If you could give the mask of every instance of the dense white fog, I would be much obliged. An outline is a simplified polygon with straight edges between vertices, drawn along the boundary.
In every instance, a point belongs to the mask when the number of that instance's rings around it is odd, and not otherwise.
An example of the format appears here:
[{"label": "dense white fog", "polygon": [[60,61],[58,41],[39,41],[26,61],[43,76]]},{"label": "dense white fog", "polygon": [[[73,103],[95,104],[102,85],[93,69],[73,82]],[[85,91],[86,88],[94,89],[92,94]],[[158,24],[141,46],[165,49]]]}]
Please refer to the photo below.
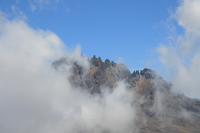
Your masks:
[{"label": "dense white fog", "polygon": [[108,131],[113,132],[132,132],[134,129],[133,123],[134,115],[134,110],[131,106],[130,102],[133,97],[133,94],[125,89],[126,85],[122,82],[118,82],[118,86],[112,94],[105,92],[103,97],[93,96],[89,94],[81,92],[80,90],[72,87],[68,80],[69,76],[72,74],[70,69],[73,64],[67,64],[61,68],[60,72],[56,71],[52,66],[52,62],[64,55],[70,60],[75,61],[84,68],[84,71],[87,72],[89,68],[88,58],[85,56],[81,56],[81,49],[79,45],[74,49],[67,49],[57,35],[50,31],[45,31],[38,29],[34,29],[28,26],[24,20],[18,19],[8,20],[1,11],[0,28],[0,77],[0,132],[5,133],[52,133],[76,132],[99,133]]}]

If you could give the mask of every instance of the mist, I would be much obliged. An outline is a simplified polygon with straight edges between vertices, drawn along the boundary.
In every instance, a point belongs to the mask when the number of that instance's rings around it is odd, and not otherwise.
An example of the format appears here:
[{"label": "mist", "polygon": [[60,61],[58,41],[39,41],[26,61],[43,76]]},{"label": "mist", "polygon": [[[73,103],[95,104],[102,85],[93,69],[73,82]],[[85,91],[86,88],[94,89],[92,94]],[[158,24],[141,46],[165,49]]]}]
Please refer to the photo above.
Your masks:
[{"label": "mist", "polygon": [[158,52],[160,56],[160,61],[170,73],[170,77],[172,77],[173,91],[176,92],[182,92],[186,95],[190,97],[196,98],[200,98],[200,91],[199,87],[200,87],[199,81],[200,77],[200,71],[199,73],[200,64],[199,60],[200,60],[200,25],[200,16],[199,18],[200,10],[200,1],[198,0],[181,0],[179,6],[177,7],[175,12],[171,14],[168,20],[171,23],[168,23],[168,27],[172,27],[168,30],[174,31],[175,27],[173,23],[174,21],[184,30],[183,34],[179,34],[175,32],[177,34],[170,34],[173,36],[173,40],[169,40],[169,44],[161,44],[157,49]]},{"label": "mist", "polygon": [[79,88],[74,88],[69,81],[69,78],[72,74],[71,70],[72,66],[70,63],[66,64],[57,70],[52,66],[52,62],[64,56],[70,61],[73,61],[77,63],[83,68],[85,73],[89,70],[90,64],[89,64],[87,55],[81,55],[81,48],[78,44],[76,48],[72,49],[67,48],[59,37],[51,31],[31,28],[23,19],[7,19],[6,15],[1,11],[0,22],[0,80],[0,132],[5,133],[56,133],[54,132],[61,133],[72,132],[76,133],[81,132],[93,133],[112,132],[118,133],[125,132],[131,132],[135,131],[133,123],[135,113],[130,101],[133,97],[133,92],[126,90],[126,84],[122,81],[118,83],[113,93],[107,92],[106,91],[100,96],[93,96],[87,93],[82,92]]}]

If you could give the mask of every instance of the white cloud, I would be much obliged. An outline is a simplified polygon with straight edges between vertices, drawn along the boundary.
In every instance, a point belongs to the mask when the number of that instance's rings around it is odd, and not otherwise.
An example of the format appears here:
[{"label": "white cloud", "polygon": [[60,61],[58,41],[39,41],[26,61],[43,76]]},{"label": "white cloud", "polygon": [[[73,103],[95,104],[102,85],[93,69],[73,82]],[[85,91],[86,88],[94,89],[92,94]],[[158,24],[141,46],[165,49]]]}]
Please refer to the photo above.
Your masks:
[{"label": "white cloud", "polygon": [[29,0],[30,10],[34,12],[36,10],[52,9],[56,9],[56,6],[59,4],[63,5],[63,1],[61,0]]},{"label": "white cloud", "polygon": [[178,40],[179,41],[181,45],[180,47],[182,48],[182,52],[186,53],[190,53],[193,49],[195,44],[198,42],[199,42],[200,30],[200,23],[199,25],[200,19],[199,15],[200,13],[200,1],[198,0],[184,0],[180,2],[180,6],[178,7],[176,11],[172,16],[173,17],[177,20],[178,24],[184,28],[185,30],[185,34],[184,36],[180,36]]},{"label": "white cloud", "polygon": [[183,27],[188,31],[186,32],[193,32],[197,34],[200,34],[200,23],[199,25],[200,19],[199,15],[200,13],[200,1],[198,0],[183,0],[180,2],[180,6],[177,9],[175,14],[174,15],[174,16],[177,20],[179,25]]},{"label": "white cloud", "polygon": [[34,12],[37,8],[34,4],[30,3],[30,10]]},{"label": "white cloud", "polygon": [[[5,18],[1,15],[0,24],[0,58],[1,62],[0,67],[0,80],[0,96],[1,98],[0,103],[1,109],[0,113],[1,117],[0,124],[1,131],[6,133],[11,132],[29,132],[28,129],[32,127],[34,128],[31,132],[37,132],[36,129],[40,127],[43,123],[52,119],[52,121],[57,114],[51,111],[51,104],[48,102],[51,100],[52,92],[52,88],[54,88],[54,83],[52,83],[52,80],[56,80],[56,75],[52,72],[49,61],[51,61],[57,58],[63,54],[62,48],[63,44],[61,40],[53,33],[49,31],[35,30],[29,27],[23,20],[17,19],[10,21]],[[49,118],[52,116],[53,118]]]},{"label": "white cloud", "polygon": [[117,59],[117,63],[122,63],[123,64],[124,63],[124,59],[122,57],[118,57]]},{"label": "white cloud", "polygon": [[200,76],[199,68],[200,52],[200,16],[199,18],[200,10],[200,1],[198,0],[180,0],[180,4],[175,13],[171,15],[171,18],[175,18],[178,23],[185,31],[184,35],[179,35],[173,45],[169,44],[170,45],[163,45],[158,47],[157,50],[159,52],[160,56],[160,61],[168,68],[172,70],[171,73],[173,77],[174,90],[177,90],[182,91],[188,95],[192,97],[200,97],[200,86],[199,82]]},{"label": "white cloud", "polygon": [[67,78],[71,72],[67,68],[64,74],[59,73],[51,66],[51,62],[65,54],[70,59],[72,59],[87,69],[89,65],[85,57],[80,54],[81,50],[80,46],[71,51],[66,49],[66,47],[57,35],[50,31],[46,31],[38,29],[36,30],[28,26],[23,20],[19,19],[8,20],[1,11],[0,22],[0,119],[0,131],[4,133],[52,133],[80,132],[81,131],[91,133],[100,133],[104,131],[109,131],[118,133],[123,132],[132,132],[134,127],[132,124],[134,117],[134,111],[129,101],[133,96],[131,92],[125,90],[126,85],[122,82],[118,83],[118,86],[112,94],[105,92],[103,97],[96,97],[83,93],[72,87]]},{"label": "white cloud", "polygon": [[21,11],[18,6],[14,5],[11,6],[12,12],[12,16],[16,19],[20,19],[27,20],[27,18],[25,14],[23,14],[25,13]]}]

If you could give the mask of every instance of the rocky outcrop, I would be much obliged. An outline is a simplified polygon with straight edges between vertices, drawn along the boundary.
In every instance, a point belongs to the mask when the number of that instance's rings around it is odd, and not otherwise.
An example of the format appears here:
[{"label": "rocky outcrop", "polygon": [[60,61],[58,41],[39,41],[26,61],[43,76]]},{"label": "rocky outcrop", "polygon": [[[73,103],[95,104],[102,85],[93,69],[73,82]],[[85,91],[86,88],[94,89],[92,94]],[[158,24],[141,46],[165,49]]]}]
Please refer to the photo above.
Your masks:
[{"label": "rocky outcrop", "polygon": [[[71,83],[76,87],[80,88],[87,91],[92,94],[101,94],[103,89],[114,89],[116,86],[118,81],[122,80],[126,82],[129,88],[136,92],[135,96],[136,100],[133,102],[133,106],[137,107],[137,111],[136,124],[140,130],[139,132],[147,132],[151,133],[158,132],[188,132],[188,133],[200,131],[200,99],[192,99],[187,97],[182,94],[176,94],[171,92],[171,84],[162,79],[156,72],[150,69],[146,68],[142,70],[136,70],[131,73],[127,67],[123,64],[118,64],[113,62],[108,59],[104,61],[99,57],[94,56],[89,60],[90,66],[89,70],[85,75],[83,68],[75,62],[69,62],[65,57],[53,63],[53,67],[57,68],[64,63],[69,64],[73,64],[71,70],[72,73],[70,79]],[[185,116],[186,113],[191,120],[188,120]],[[141,121],[145,119],[146,123],[145,125],[143,121]]]},{"label": "rocky outcrop", "polygon": [[76,76],[72,76],[71,79],[74,83],[75,86],[79,86],[84,89],[89,89],[91,94],[101,93],[101,88],[113,88],[116,86],[116,82],[122,80],[128,80],[128,76],[130,75],[130,71],[129,70],[125,65],[121,64],[117,64],[107,59],[106,59],[104,63],[100,57],[96,58],[96,56],[93,56],[90,61],[91,67],[87,75],[83,77],[82,73],[82,69],[76,65],[75,64],[73,68],[74,74],[72,74]]}]

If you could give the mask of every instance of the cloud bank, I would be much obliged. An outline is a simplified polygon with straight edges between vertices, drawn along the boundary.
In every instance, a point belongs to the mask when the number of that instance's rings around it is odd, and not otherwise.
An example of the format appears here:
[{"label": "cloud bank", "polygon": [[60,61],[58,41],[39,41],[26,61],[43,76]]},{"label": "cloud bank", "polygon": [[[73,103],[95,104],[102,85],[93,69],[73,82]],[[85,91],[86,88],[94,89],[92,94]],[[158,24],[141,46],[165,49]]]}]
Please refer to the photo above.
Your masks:
[{"label": "cloud bank", "polygon": [[92,133],[113,132],[118,133],[125,132],[129,133],[135,130],[133,125],[134,113],[134,109],[132,108],[129,100],[132,99],[132,92],[127,91],[125,83],[119,81],[118,86],[112,94],[105,92],[102,98],[97,96],[95,97],[82,92],[78,89],[72,87],[68,80],[69,75],[71,74],[70,70],[71,64],[66,64],[65,69],[59,73],[52,66],[52,61],[59,58],[63,55],[65,55],[70,59],[72,59],[80,64],[87,71],[89,64],[85,57],[80,54],[81,50],[80,46],[71,51],[67,49],[60,38],[54,33],[50,31],[46,31],[39,29],[34,29],[30,27],[23,20],[19,19],[8,20],[2,11],[0,14],[0,91],[0,132],[5,133],[56,133],[64,133],[68,132],[73,133],[79,133],[83,132]]},{"label": "cloud bank", "polygon": [[200,70],[199,72],[200,65],[200,61],[199,63],[200,57],[200,16],[199,18],[200,10],[200,1],[198,0],[181,0],[180,3],[179,8],[178,6],[175,12],[176,13],[171,14],[170,19],[175,19],[179,26],[183,28],[184,30],[184,34],[182,35],[178,35],[175,42],[172,44],[162,45],[157,48],[158,53],[159,52],[160,56],[160,60],[166,67],[167,68],[171,70],[171,74],[173,78],[172,83],[173,81],[173,87],[175,91],[180,91],[184,92],[187,96],[193,97],[200,98],[200,85],[199,81],[200,77]]}]

